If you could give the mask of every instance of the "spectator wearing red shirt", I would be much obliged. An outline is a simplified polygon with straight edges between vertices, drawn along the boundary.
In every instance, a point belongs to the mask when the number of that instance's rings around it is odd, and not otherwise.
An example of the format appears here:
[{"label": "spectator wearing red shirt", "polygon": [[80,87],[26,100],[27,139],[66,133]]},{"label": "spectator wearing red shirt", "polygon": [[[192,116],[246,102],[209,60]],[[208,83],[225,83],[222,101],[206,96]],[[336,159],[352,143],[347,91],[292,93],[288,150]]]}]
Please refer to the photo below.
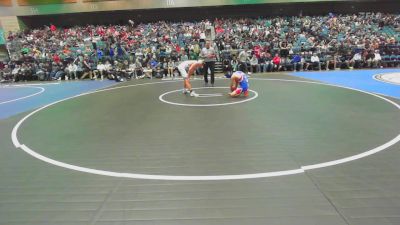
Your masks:
[{"label": "spectator wearing red shirt", "polygon": [[50,29],[52,32],[56,31],[56,26],[52,24],[50,25]]},{"label": "spectator wearing red shirt", "polygon": [[257,59],[259,59],[261,56],[261,47],[259,46],[254,46],[253,51]]},{"label": "spectator wearing red shirt", "polygon": [[273,61],[273,71],[279,71],[281,67],[280,65],[281,59],[279,55],[280,54],[275,54],[275,55],[272,61]]},{"label": "spectator wearing red shirt", "polygon": [[62,62],[61,61],[60,57],[56,54],[54,54],[53,57],[53,61],[58,64],[58,63]]},{"label": "spectator wearing red shirt", "polygon": [[177,53],[181,52],[181,49],[179,45],[180,44],[176,45],[175,49],[176,47],[176,52],[179,52]]},{"label": "spectator wearing red shirt", "polygon": [[216,33],[223,33],[225,30],[223,28],[219,27],[216,28]]}]

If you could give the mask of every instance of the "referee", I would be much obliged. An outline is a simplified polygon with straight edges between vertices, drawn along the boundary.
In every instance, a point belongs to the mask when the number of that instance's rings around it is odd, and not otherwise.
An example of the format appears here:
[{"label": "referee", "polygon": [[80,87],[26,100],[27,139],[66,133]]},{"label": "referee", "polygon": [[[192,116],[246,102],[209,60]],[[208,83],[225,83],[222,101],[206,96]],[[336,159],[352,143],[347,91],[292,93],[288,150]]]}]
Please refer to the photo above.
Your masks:
[{"label": "referee", "polygon": [[205,46],[202,50],[200,55],[204,60],[205,64],[204,65],[204,76],[205,86],[209,85],[208,84],[208,69],[210,69],[211,73],[211,85],[214,86],[214,79],[215,81],[214,74],[216,58],[216,54],[215,49],[211,45],[211,41],[207,41]]}]

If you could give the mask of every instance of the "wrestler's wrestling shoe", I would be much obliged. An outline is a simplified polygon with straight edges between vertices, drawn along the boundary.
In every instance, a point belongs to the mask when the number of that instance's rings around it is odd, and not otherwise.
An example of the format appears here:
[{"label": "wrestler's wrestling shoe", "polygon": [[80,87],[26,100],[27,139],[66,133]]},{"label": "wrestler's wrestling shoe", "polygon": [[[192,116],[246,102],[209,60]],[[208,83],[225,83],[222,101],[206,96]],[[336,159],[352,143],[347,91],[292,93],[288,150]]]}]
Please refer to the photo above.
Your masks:
[{"label": "wrestler's wrestling shoe", "polygon": [[191,97],[199,97],[199,94],[198,94],[193,91],[191,91],[190,94]]},{"label": "wrestler's wrestling shoe", "polygon": [[246,91],[243,93],[245,97],[248,97],[249,95],[249,91]]}]

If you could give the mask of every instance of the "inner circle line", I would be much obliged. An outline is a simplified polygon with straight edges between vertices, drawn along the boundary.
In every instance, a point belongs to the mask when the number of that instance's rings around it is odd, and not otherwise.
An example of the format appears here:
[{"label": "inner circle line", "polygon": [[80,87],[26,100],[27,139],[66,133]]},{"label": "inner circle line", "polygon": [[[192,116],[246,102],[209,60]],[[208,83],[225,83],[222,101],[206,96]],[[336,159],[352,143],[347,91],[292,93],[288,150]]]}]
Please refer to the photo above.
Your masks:
[{"label": "inner circle line", "polygon": [[[201,107],[206,107],[221,106],[232,105],[247,102],[253,100],[258,97],[258,92],[257,92],[253,90],[249,89],[250,92],[254,93],[254,96],[250,97],[252,98],[247,98],[243,100],[239,101],[223,103],[207,104],[189,104],[173,102],[165,100],[164,97],[165,96],[169,94],[182,91],[182,89],[178,89],[178,90],[169,91],[164,93],[159,96],[159,100],[167,104],[169,104],[179,106]],[[204,89],[228,89],[228,87],[201,87],[197,88],[192,88],[193,90]]]}]

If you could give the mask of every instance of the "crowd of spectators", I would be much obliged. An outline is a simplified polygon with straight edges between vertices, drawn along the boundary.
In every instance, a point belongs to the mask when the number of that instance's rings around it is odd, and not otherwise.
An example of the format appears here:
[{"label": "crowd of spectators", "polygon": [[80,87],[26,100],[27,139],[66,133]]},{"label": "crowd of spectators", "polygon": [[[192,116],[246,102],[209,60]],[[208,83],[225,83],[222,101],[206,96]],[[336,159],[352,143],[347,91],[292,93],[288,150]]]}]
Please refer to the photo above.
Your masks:
[{"label": "crowd of spectators", "polygon": [[138,78],[147,77],[173,76],[177,73],[175,69],[178,62],[190,59],[198,59],[201,49],[206,39],[205,33],[210,31],[212,27],[210,21],[171,23],[161,21],[154,23],[140,24],[136,25],[132,22],[128,25],[96,26],[92,25],[68,28],[58,28],[53,25],[40,29],[28,30],[9,34],[7,38],[7,47],[10,52],[11,60],[3,64],[7,65],[3,72],[3,76],[11,76],[15,81],[37,79],[46,80],[69,79],[80,79],[89,78],[94,79],[107,77],[111,79],[118,79],[122,77],[128,79],[134,77]]},{"label": "crowd of spectators", "polygon": [[176,66],[180,61],[193,60],[203,57],[201,53],[208,39],[214,39],[211,45],[217,52],[217,61],[222,62],[223,69],[228,73],[238,70],[255,73],[288,70],[317,70],[389,67],[399,66],[400,60],[400,15],[376,13],[361,13],[349,15],[306,16],[265,18],[225,19],[206,20],[195,22],[167,22],[163,21],[137,24],[131,21],[125,25],[97,26],[93,25],[58,28],[52,24],[41,29],[34,29],[8,34],[7,45],[11,60],[0,63],[1,79],[19,81],[23,80],[100,79],[105,78],[119,80],[135,78],[178,76]]},{"label": "crowd of spectators", "polygon": [[[250,19],[227,19],[215,20],[214,24],[217,35],[217,49],[225,55],[223,63],[225,70],[235,70],[239,64],[249,72],[291,70],[303,70],[340,69],[388,67],[397,67],[400,62],[400,15],[376,13],[361,13],[350,15],[337,15],[331,14],[324,16],[285,17]],[[232,56],[231,52],[241,48]]]}]

